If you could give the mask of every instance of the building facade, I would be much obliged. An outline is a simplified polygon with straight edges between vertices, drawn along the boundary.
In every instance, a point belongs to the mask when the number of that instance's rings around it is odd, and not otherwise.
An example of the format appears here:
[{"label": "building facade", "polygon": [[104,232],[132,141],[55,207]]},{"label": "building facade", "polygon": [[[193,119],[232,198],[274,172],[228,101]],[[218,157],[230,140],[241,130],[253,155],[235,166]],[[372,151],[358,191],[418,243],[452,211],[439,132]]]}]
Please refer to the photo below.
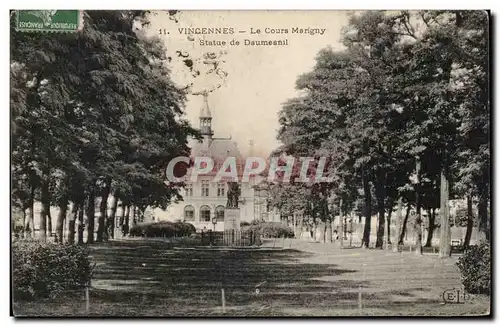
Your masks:
[{"label": "building facade", "polygon": [[190,173],[189,169],[184,179],[186,185],[182,192],[183,200],[168,207],[166,211],[158,209],[154,210],[155,220],[183,220],[193,224],[198,230],[203,229],[220,231],[224,229],[225,208],[227,203],[228,182],[233,181],[223,177],[219,182],[214,180],[216,175],[226,158],[231,157],[235,158],[239,178],[238,182],[241,192],[239,199],[240,218],[241,222],[250,222],[255,219],[270,221],[276,220],[277,214],[268,211],[264,198],[259,197],[259,192],[255,190],[255,179],[251,177],[248,182],[241,182],[241,173],[244,167],[245,159],[238,148],[238,144],[230,138],[221,138],[213,137],[214,133],[212,129],[212,117],[208,102],[208,97],[205,93],[203,104],[200,111],[200,131],[203,139],[191,141],[191,157],[210,157],[214,162],[214,168],[212,173],[201,175],[193,182],[189,178]]}]

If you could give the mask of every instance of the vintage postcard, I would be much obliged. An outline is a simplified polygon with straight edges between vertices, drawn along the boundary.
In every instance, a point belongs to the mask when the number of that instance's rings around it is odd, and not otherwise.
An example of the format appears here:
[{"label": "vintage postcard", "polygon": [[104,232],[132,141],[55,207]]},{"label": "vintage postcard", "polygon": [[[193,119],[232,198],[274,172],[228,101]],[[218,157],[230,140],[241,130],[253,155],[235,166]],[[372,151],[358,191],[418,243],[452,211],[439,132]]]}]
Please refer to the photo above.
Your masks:
[{"label": "vintage postcard", "polygon": [[19,10],[10,10],[11,241],[11,314],[16,317],[61,316],[169,317],[430,316],[489,316],[491,288],[490,19],[488,11],[425,10],[363,11]]}]

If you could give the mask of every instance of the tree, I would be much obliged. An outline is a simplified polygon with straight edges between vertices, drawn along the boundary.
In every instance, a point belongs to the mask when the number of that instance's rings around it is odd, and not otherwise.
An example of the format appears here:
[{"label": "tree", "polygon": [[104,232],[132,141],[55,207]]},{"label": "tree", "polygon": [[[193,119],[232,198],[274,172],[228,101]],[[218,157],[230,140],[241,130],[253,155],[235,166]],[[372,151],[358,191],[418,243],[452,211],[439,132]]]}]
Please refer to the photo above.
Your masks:
[{"label": "tree", "polygon": [[[166,208],[172,198],[179,197],[178,190],[182,184],[164,184],[164,168],[172,157],[188,154],[187,137],[196,133],[183,118],[185,93],[174,85],[165,64],[167,58],[160,40],[147,38],[135,26],[147,23],[147,13],[139,11],[85,11],[85,29],[79,33],[46,35],[42,33],[25,33],[12,30],[11,65],[17,69],[10,76],[14,80],[11,101],[15,131],[13,138],[13,166],[19,181],[19,197],[29,209],[38,189],[42,203],[40,222],[40,237],[45,238],[45,218],[52,203],[60,207],[57,224],[58,240],[62,239],[62,227],[68,202],[73,204],[69,227],[69,242],[73,242],[75,221],[86,211],[89,243],[94,241],[95,198],[100,197],[100,213],[97,236],[98,242],[106,239],[108,197],[112,194],[122,196],[128,202],[144,209],[149,206]],[[57,180],[53,191],[49,183],[55,176]]]},{"label": "tree", "polygon": [[[487,205],[489,198],[489,106],[487,99],[487,22],[484,13],[461,11],[400,11],[396,12],[367,12],[353,15],[342,36],[346,50],[340,51],[325,49],[319,53],[312,71],[297,78],[297,88],[306,95],[287,101],[280,112],[280,128],[278,138],[283,144],[283,151],[289,155],[329,158],[330,168],[328,175],[332,180],[325,188],[331,196],[342,199],[343,203],[353,203],[360,194],[364,199],[365,215],[364,246],[369,247],[371,208],[376,207],[378,218],[376,247],[380,248],[389,243],[389,220],[394,203],[398,201],[398,245],[402,245],[411,206],[415,207],[416,254],[421,255],[423,219],[422,209],[427,211],[429,216],[427,245],[431,245],[435,222],[435,211],[439,207],[441,235],[440,256],[446,257],[450,255],[449,199],[464,194],[477,195],[481,230],[487,231]],[[401,217],[403,201],[408,205],[406,218]],[[341,185],[353,185],[347,192]]]}]

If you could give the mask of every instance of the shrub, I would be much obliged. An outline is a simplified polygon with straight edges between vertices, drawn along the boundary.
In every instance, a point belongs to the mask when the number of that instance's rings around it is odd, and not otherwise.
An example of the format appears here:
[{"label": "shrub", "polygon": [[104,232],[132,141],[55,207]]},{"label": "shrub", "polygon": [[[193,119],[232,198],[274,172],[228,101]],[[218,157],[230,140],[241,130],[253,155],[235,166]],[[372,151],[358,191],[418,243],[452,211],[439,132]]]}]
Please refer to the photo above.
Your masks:
[{"label": "shrub", "polygon": [[192,224],[183,222],[158,221],[160,222],[141,223],[136,225],[131,228],[129,232],[130,236],[163,237],[177,237],[188,236],[196,232],[195,228]]},{"label": "shrub", "polygon": [[240,227],[245,227],[250,225],[250,223],[246,221],[242,221],[241,223],[240,221]]},{"label": "shrub", "polygon": [[249,226],[242,227],[244,231],[256,231],[260,234],[267,238],[279,238],[283,237],[290,238],[294,236],[294,232],[290,227],[278,222],[260,222],[256,223],[253,223]]},{"label": "shrub", "polygon": [[12,210],[11,227],[11,232],[14,233],[15,237],[18,237],[22,232],[24,228],[22,220],[21,212],[17,209],[13,208]]},{"label": "shrub", "polygon": [[198,235],[194,234],[197,236],[185,236],[172,239],[172,244],[176,247],[190,247],[200,245],[201,241],[201,235]]},{"label": "shrub", "polygon": [[19,300],[28,300],[40,298],[52,298],[65,291],[83,289],[90,280],[91,272],[87,249],[77,245],[66,245],[49,243],[33,240],[13,241],[12,248],[13,290],[14,299]]},{"label": "shrub", "polygon": [[482,242],[480,244],[466,248],[464,253],[458,260],[457,265],[461,273],[461,281],[466,291],[470,293],[478,293],[489,294],[491,287],[491,257],[489,244]]},{"label": "shrub", "polygon": [[25,228],[21,225],[15,224],[12,228],[12,232],[17,239],[22,233],[24,229]]}]

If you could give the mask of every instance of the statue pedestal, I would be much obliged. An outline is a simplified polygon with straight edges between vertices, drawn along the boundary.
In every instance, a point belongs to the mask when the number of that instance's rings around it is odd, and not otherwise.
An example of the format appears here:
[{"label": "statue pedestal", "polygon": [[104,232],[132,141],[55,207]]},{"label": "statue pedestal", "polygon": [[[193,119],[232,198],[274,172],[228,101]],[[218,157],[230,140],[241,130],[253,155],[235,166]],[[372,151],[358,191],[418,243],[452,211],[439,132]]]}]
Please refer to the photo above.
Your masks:
[{"label": "statue pedestal", "polygon": [[231,230],[240,231],[240,209],[236,208],[226,208],[225,210],[224,223],[224,230]]},{"label": "statue pedestal", "polygon": [[224,245],[229,246],[236,246],[241,243],[240,220],[240,210],[237,208],[226,208],[225,211],[224,226],[223,241]]}]

